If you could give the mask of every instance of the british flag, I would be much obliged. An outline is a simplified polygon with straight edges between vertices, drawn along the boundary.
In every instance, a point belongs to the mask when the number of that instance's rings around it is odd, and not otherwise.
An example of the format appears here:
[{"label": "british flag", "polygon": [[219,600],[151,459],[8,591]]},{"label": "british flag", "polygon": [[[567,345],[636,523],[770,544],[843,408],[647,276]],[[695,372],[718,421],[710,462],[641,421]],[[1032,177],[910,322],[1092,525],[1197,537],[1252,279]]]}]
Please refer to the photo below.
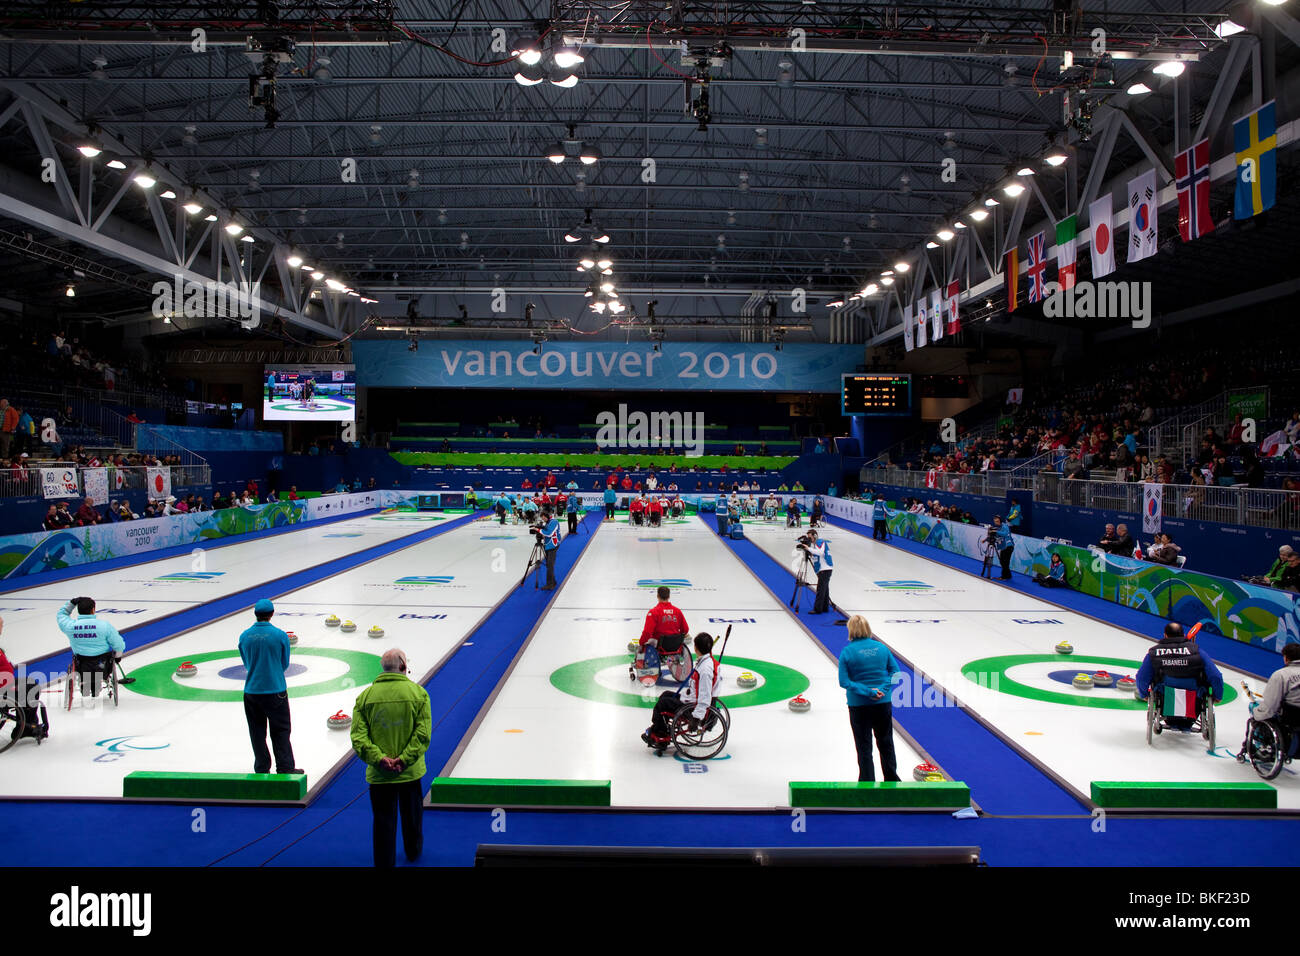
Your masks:
[{"label": "british flag", "polygon": [[1040,302],[1046,297],[1046,278],[1045,231],[1041,231],[1028,239],[1028,259],[1027,274],[1029,281],[1029,292],[1028,299],[1030,303]]},{"label": "british flag", "polygon": [[1213,231],[1213,223],[1209,209],[1210,179],[1209,138],[1176,155],[1176,182],[1179,214],[1178,225],[1182,241],[1187,242]]}]

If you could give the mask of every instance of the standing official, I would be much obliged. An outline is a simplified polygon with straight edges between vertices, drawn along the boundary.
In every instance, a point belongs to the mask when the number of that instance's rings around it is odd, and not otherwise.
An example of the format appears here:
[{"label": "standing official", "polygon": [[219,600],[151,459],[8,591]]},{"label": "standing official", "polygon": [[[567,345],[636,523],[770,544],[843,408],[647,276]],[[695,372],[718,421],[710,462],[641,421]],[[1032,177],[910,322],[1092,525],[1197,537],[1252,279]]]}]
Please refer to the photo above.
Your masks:
[{"label": "standing official", "polygon": [[873,504],[873,540],[888,541],[887,512],[884,498],[876,497]]},{"label": "standing official", "polygon": [[567,497],[566,510],[566,514],[569,534],[576,534],[578,526],[578,506],[579,500],[577,494],[571,494]]},{"label": "standing official", "polygon": [[422,853],[422,778],[426,771],[425,754],[431,740],[431,709],[428,693],[407,676],[407,658],[403,651],[391,648],[382,655],[383,673],[358,696],[354,708],[351,739],[353,749],[367,766],[366,774],[373,817],[372,829],[373,857],[375,867],[392,867],[395,863],[395,838],[398,819],[400,814],[403,846],[408,863],[417,860]]},{"label": "standing official", "polygon": [[989,534],[994,540],[1001,567],[1000,580],[1011,580],[1012,576],[1010,568],[1010,564],[1014,550],[1014,540],[1009,526],[1003,520],[1002,516],[998,515],[993,518],[993,526]]},{"label": "standing official", "polygon": [[254,756],[254,774],[270,774],[272,755],[267,746],[268,726],[277,774],[300,774],[305,772],[295,767],[290,739],[291,721],[285,673],[290,663],[290,645],[287,633],[270,623],[275,608],[269,599],[261,599],[254,605],[255,623],[240,635],[238,647],[241,659],[246,669],[244,693],[244,709]]}]

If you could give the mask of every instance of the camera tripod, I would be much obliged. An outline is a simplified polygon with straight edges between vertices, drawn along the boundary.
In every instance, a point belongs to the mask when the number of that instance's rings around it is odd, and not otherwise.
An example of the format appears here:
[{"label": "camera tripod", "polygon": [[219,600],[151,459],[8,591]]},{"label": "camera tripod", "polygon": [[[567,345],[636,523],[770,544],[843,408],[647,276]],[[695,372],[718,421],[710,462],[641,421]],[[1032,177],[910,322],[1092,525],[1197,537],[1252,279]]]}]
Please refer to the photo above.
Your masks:
[{"label": "camera tripod", "polygon": [[545,562],[545,549],[540,536],[536,536],[534,542],[525,571],[518,586],[524,586],[530,574],[534,574],[534,589],[541,587],[539,582],[541,569]]},{"label": "camera tripod", "polygon": [[981,573],[981,577],[990,578],[994,560],[996,555],[996,547],[992,541],[986,539],[983,543],[983,560]]},{"label": "camera tripod", "polygon": [[795,588],[788,605],[798,614],[801,598],[801,591],[805,589],[814,590],[815,575],[809,581],[809,575],[811,574],[812,562],[810,554],[802,548],[802,562],[798,564],[798,569],[795,574]]}]

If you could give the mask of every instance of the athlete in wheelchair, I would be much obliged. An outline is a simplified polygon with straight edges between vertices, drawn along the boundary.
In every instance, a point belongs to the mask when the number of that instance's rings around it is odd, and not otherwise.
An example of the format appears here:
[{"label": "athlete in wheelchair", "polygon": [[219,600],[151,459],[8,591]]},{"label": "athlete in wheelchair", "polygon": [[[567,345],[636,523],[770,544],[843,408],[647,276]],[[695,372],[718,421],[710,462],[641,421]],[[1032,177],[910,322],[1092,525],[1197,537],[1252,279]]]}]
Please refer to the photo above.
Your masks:
[{"label": "athlete in wheelchair", "polygon": [[1271,780],[1278,776],[1285,765],[1295,757],[1300,746],[1300,644],[1291,643],[1284,646],[1282,654],[1284,665],[1271,676],[1260,699],[1251,701],[1245,739],[1237,758],[1239,762],[1250,762],[1262,779]]},{"label": "athlete in wheelchair", "polygon": [[[48,716],[44,705],[39,700],[39,686],[36,680],[27,676],[19,677],[2,649],[0,649],[0,754],[27,736],[35,739],[38,745],[49,735]],[[3,633],[3,619],[0,617],[0,633]]]},{"label": "athlete in wheelchair", "polygon": [[773,522],[777,520],[779,509],[780,511],[780,503],[774,494],[769,493],[769,495],[763,502],[763,520],[769,522]]},{"label": "athlete in wheelchair", "polygon": [[[78,597],[69,601],[57,614],[58,627],[68,636],[73,653],[65,686],[65,695],[68,711],[72,708],[74,688],[84,697],[97,698],[102,687],[107,689],[109,698],[117,705],[119,698],[116,664],[126,647],[120,634],[112,624],[95,617],[95,601],[88,597]],[[71,614],[75,608],[76,618]]]},{"label": "athlete in wheelchair", "polygon": [[647,612],[635,657],[629,669],[629,677],[651,687],[659,681],[662,668],[666,667],[673,680],[682,681],[691,673],[692,663],[690,651],[685,642],[689,628],[683,613],[670,602],[671,590],[665,586],[659,586],[656,592],[658,603]]},{"label": "athlete in wheelchair", "polygon": [[697,657],[696,665],[676,691],[664,691],[655,704],[651,724],[641,736],[643,742],[660,758],[671,745],[681,757],[692,761],[702,761],[716,756],[724,749],[729,731],[730,717],[727,708],[717,696],[720,669],[712,654],[714,642],[711,635],[701,631],[693,641]]},{"label": "athlete in wheelchair", "polygon": [[1223,700],[1223,676],[1210,657],[1193,641],[1184,636],[1182,626],[1174,621],[1165,625],[1162,639],[1149,650],[1136,676],[1138,698],[1147,701],[1147,744],[1166,729],[1199,734],[1207,741],[1207,751],[1213,751],[1215,744],[1214,704]]}]

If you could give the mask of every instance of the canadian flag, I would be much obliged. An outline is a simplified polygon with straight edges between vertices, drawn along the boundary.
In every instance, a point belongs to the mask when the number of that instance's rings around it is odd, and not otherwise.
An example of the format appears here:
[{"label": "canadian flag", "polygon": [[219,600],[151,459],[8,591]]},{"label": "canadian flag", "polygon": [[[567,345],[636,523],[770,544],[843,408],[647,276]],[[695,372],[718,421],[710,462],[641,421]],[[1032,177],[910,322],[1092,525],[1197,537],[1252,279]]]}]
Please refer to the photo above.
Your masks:
[{"label": "canadian flag", "polygon": [[932,468],[927,471],[926,478],[926,488],[933,488],[937,487],[938,473],[937,469]]}]

